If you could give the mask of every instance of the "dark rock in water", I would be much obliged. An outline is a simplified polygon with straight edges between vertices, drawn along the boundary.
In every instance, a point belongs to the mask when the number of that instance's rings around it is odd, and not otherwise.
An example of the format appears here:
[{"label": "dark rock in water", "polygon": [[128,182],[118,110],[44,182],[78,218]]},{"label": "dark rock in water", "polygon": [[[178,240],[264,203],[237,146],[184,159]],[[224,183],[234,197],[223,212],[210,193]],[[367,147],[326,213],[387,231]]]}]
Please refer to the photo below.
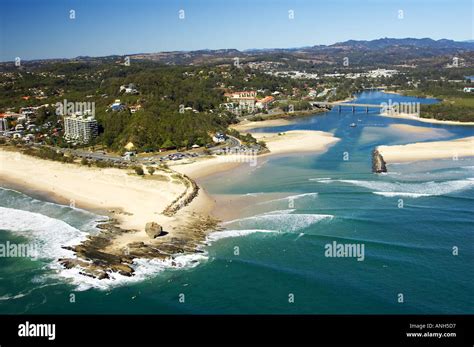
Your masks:
[{"label": "dark rock in water", "polygon": [[386,164],[383,158],[383,157],[377,149],[373,149],[375,150],[372,153],[372,172],[377,173],[387,172]]},{"label": "dark rock in water", "polygon": [[163,231],[163,230],[162,226],[161,226],[155,222],[148,222],[145,227],[145,231],[149,237],[153,239],[161,235]]}]

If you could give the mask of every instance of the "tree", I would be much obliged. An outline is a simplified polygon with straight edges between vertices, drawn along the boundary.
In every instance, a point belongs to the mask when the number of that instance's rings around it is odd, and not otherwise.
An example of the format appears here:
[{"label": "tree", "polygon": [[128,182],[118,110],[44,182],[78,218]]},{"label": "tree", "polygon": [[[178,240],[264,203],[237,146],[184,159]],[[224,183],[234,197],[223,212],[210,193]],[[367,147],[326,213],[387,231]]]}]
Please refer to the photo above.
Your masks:
[{"label": "tree", "polygon": [[161,147],[164,148],[169,149],[167,148],[172,148],[176,147],[174,143],[169,139],[167,139],[162,145]]},{"label": "tree", "polygon": [[140,166],[138,166],[134,168],[136,174],[140,176],[143,176],[144,175],[144,171],[142,167]]},{"label": "tree", "polygon": [[81,160],[81,165],[87,165],[88,164],[88,160],[87,159],[83,157]]},{"label": "tree", "polygon": [[147,170],[150,175],[153,175],[155,171],[155,168],[150,166],[151,167],[147,167]]}]

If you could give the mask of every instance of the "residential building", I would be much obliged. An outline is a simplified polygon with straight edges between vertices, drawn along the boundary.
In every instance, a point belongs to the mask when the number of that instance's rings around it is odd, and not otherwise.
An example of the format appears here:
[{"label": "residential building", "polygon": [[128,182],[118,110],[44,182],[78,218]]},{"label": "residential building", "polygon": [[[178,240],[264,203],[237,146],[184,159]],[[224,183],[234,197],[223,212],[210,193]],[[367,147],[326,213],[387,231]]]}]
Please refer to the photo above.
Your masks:
[{"label": "residential building", "polygon": [[268,109],[268,106],[272,103],[274,102],[275,98],[272,96],[267,96],[262,99],[257,101],[256,103],[256,107],[260,109]]},{"label": "residential building", "polygon": [[121,103],[120,99],[116,99],[114,103],[109,106],[109,109],[115,112],[125,110],[126,106],[125,105]]},{"label": "residential building", "polygon": [[236,91],[238,92],[225,93],[224,95],[227,99],[227,101],[230,101],[237,104],[240,109],[245,110],[253,111],[255,108],[256,99],[257,93],[256,91]]},{"label": "residential building", "polygon": [[0,131],[8,131],[8,125],[6,117],[0,116]]},{"label": "residential building", "polygon": [[98,126],[97,122],[94,117],[90,116],[89,117],[79,116],[70,116],[64,117],[64,135],[65,139],[70,140],[76,141],[82,143],[88,143],[98,135]]},{"label": "residential building", "polygon": [[120,86],[120,92],[124,91],[125,93],[130,94],[139,94],[139,92],[134,84],[130,83],[128,86],[124,85]]},{"label": "residential building", "polygon": [[216,133],[213,137],[214,138],[212,138],[215,143],[222,143],[226,141],[227,137],[225,134],[220,133]]}]

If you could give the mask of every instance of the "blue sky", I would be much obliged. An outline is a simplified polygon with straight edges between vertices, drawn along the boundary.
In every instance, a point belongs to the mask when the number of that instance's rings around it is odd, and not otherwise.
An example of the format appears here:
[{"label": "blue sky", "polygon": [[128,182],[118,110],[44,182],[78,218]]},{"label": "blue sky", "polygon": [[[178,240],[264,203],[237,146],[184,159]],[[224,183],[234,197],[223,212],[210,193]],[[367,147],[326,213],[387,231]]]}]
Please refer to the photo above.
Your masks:
[{"label": "blue sky", "polygon": [[[247,49],[252,48],[280,48],[308,46],[318,44],[329,44],[350,39],[374,39],[384,37],[429,37],[437,39],[473,40],[474,0],[0,0],[0,61],[11,61],[17,56],[24,59],[75,57],[81,55],[97,56],[178,50],[187,50],[227,48]],[[75,9],[76,19],[70,19],[68,12]],[[180,9],[184,10],[185,18],[179,19]],[[289,18],[289,10],[294,10],[294,19]],[[398,18],[399,10],[403,11],[403,19]]]}]

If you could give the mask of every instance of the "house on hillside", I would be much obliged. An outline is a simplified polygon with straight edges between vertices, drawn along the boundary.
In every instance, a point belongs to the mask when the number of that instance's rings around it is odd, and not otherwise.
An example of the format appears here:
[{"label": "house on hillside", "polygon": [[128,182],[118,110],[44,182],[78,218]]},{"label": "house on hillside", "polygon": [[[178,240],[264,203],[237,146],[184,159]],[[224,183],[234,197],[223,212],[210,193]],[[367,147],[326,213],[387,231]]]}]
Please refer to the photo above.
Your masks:
[{"label": "house on hillside", "polygon": [[268,96],[261,99],[256,102],[256,107],[260,109],[268,109],[269,105],[275,101],[275,98],[272,96]]},{"label": "house on hillside", "polygon": [[227,98],[227,102],[232,102],[237,104],[240,109],[244,110],[253,111],[255,108],[255,104],[257,100],[256,95],[257,97],[257,92],[255,91],[238,91],[234,92],[226,93],[223,95]]},{"label": "house on hillside", "polygon": [[225,134],[220,133],[216,133],[213,137],[213,139],[212,137],[213,142],[218,143],[222,143],[226,141],[227,137]]},{"label": "house on hillside", "polygon": [[112,110],[114,112],[118,112],[123,110],[127,107],[125,105],[121,103],[120,99],[116,99],[109,107],[109,110]]},{"label": "house on hillside", "polygon": [[136,87],[133,83],[131,83],[127,85],[121,85],[119,91],[121,92],[125,92],[126,94],[130,94],[134,95],[139,94],[139,92]]}]

